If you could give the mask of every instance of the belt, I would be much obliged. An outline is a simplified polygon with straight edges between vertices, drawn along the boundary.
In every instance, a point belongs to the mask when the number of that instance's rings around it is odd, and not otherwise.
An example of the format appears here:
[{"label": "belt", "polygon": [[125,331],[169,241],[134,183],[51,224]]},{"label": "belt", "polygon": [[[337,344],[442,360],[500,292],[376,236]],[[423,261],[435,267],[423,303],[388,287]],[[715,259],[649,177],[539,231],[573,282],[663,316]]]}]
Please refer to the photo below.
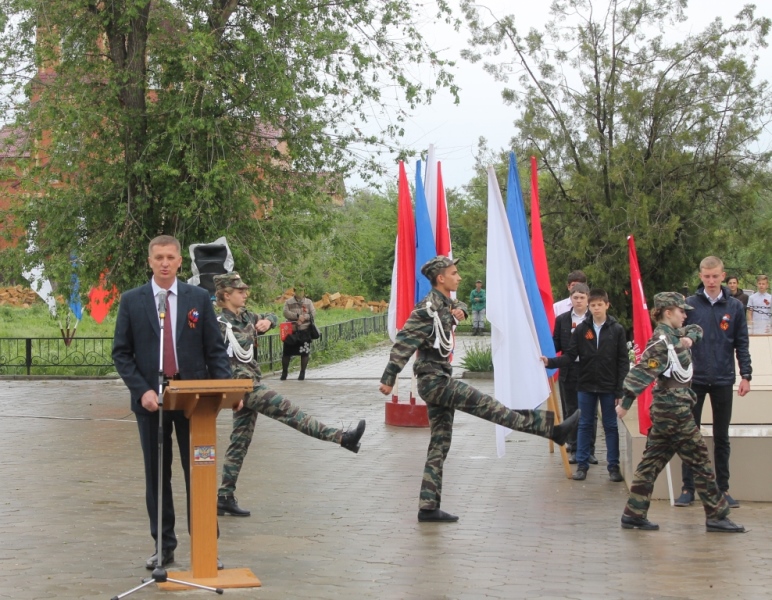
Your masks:
[{"label": "belt", "polygon": [[682,383],[670,378],[665,379],[660,379],[658,383],[659,387],[665,389],[687,389],[691,387],[691,382]]},{"label": "belt", "polygon": [[444,362],[448,362],[448,358],[443,356],[437,351],[433,351],[419,350],[417,353],[417,360],[425,361]]}]

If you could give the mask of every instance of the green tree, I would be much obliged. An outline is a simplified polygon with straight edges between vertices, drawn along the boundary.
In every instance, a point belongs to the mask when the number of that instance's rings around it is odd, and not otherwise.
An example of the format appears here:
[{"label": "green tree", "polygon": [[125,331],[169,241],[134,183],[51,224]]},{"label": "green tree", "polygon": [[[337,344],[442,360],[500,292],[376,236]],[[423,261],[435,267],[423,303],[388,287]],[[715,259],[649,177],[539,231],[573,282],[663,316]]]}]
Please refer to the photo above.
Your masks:
[{"label": "green tree", "polygon": [[730,25],[717,18],[704,31],[673,41],[662,33],[670,24],[683,22],[686,0],[609,0],[601,6],[588,0],[558,0],[552,3],[551,19],[543,30],[521,35],[512,16],[491,19],[469,0],[461,1],[472,34],[471,47],[464,55],[472,61],[486,60],[485,69],[504,82],[515,74],[520,87],[507,87],[502,98],[521,110],[515,124],[519,133],[513,144],[520,156],[539,156],[542,217],[553,282],[562,282],[570,270],[582,268],[593,285],[608,288],[617,314],[627,314],[624,290],[629,286],[626,235],[635,234],[642,273],[650,296],[663,289],[680,289],[684,281],[692,281],[700,259],[707,254],[723,254],[729,247],[728,231],[745,231],[760,203],[771,153],[756,150],[756,143],[770,116],[771,101],[767,83],[755,81],[756,52],[765,46],[771,20],[756,16],[753,5],[745,6]]},{"label": "green tree", "polygon": [[[377,172],[366,148],[393,149],[409,109],[428,101],[439,86],[455,89],[446,64],[423,42],[413,15],[422,12],[406,0],[269,1],[263,0],[0,0],[0,85],[3,114],[13,117],[17,130],[29,136],[32,158],[23,166],[22,201],[3,215],[9,237],[37,222],[36,250],[25,255],[24,243],[5,257],[10,264],[44,262],[47,274],[65,288],[70,279],[70,254],[76,254],[83,279],[93,282],[104,268],[121,290],[147,279],[146,244],[159,233],[175,234],[186,245],[228,235],[239,267],[249,277],[273,277],[277,266],[297,260],[304,245],[292,243],[327,231],[326,202],[332,188],[353,168]],[[376,116],[387,124],[380,135],[364,136],[358,126]],[[433,73],[429,86],[409,74],[408,64],[426,64]],[[434,3],[438,18],[449,18],[445,0]]]}]

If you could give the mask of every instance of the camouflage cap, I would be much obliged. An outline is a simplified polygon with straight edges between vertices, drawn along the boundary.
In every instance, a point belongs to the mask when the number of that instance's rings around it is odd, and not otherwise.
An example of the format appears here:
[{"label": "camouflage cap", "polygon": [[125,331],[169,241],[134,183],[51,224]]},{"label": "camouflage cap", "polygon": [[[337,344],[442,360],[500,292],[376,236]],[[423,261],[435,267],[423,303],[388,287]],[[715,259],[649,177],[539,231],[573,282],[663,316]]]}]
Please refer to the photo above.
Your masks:
[{"label": "camouflage cap", "polygon": [[654,308],[664,308],[677,307],[686,310],[691,310],[694,308],[687,304],[683,295],[676,292],[661,292],[663,293],[656,294],[654,298]]},{"label": "camouflage cap", "polygon": [[241,278],[238,272],[233,271],[233,272],[217,275],[212,278],[215,286],[216,291],[227,288],[242,289],[248,289],[249,287]]},{"label": "camouflage cap", "polygon": [[421,268],[421,273],[429,279],[431,279],[444,269],[458,263],[460,259],[452,259],[448,257],[440,255],[433,258],[425,263]]}]

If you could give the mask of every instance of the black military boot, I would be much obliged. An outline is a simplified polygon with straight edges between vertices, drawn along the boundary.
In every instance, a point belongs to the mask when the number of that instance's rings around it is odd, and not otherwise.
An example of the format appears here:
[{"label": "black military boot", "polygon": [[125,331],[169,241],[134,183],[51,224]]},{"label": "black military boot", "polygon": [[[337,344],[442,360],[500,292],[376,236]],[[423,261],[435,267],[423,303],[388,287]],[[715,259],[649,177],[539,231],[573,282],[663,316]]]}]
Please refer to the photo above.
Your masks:
[{"label": "black military boot", "polygon": [[359,442],[365,430],[366,423],[364,419],[359,421],[356,429],[346,431],[343,434],[340,445],[344,448],[356,453],[358,453],[360,446]]},{"label": "black military boot", "polygon": [[554,426],[551,438],[556,444],[563,446],[568,441],[569,437],[577,428],[579,423],[580,413],[581,412],[578,408],[572,415],[559,424]]},{"label": "black military boot", "polygon": [[426,509],[420,509],[418,513],[418,522],[455,522],[459,520],[459,517],[445,512],[437,508],[432,510]]},{"label": "black military boot", "polygon": [[228,495],[226,496],[218,496],[217,509],[217,514],[220,516],[229,515],[241,517],[247,517],[251,515],[250,511],[239,507],[236,498],[232,495]]}]

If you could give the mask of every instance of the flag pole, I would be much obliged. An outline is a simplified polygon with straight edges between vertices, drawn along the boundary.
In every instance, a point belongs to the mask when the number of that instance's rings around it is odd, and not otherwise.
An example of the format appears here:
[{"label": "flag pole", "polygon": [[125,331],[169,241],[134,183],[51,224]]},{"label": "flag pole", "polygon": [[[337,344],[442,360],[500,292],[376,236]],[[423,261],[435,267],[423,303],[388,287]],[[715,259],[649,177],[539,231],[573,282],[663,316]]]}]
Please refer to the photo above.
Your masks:
[{"label": "flag pole", "polygon": [[[548,409],[553,411],[555,415],[554,425],[559,425],[562,421],[562,417],[559,409],[560,403],[557,402],[555,388],[553,379],[549,377],[550,394],[548,398]],[[565,474],[567,478],[571,479],[573,475],[571,468],[568,461],[568,457],[565,445],[559,446]],[[551,439],[549,442],[549,452],[554,454],[554,443]]]}]

